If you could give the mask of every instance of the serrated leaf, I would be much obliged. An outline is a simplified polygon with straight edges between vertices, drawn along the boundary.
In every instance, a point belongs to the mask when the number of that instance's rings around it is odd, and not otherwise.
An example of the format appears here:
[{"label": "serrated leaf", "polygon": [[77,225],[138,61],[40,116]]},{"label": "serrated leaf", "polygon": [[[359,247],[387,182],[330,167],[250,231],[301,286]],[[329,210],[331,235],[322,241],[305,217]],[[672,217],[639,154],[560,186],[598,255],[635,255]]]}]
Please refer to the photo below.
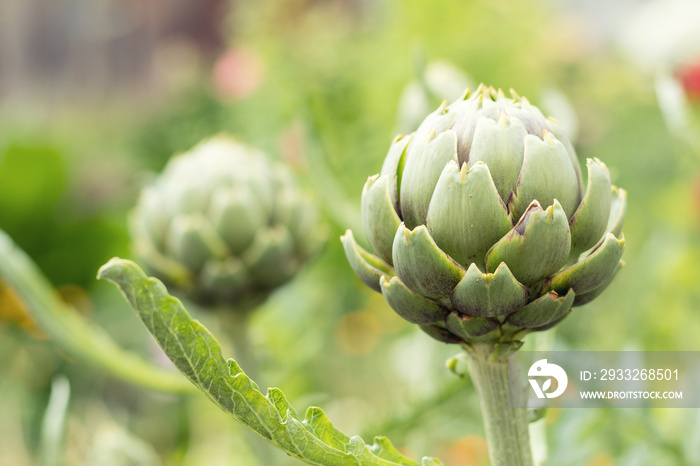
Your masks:
[{"label": "serrated leaf", "polygon": [[[165,353],[182,373],[211,400],[251,430],[288,454],[309,464],[323,466],[417,466],[417,463],[403,456],[385,439],[377,440],[370,446],[357,436],[351,438],[334,427],[320,408],[309,408],[302,422],[279,389],[270,389],[267,396],[262,395],[257,386],[233,360],[225,361],[219,343],[201,323],[191,318],[179,300],[169,295],[164,285],[156,279],[147,277],[137,265],[129,261],[115,258],[101,268],[98,277],[114,282],[134,308]],[[440,464],[438,460],[428,459],[428,464]]]},{"label": "serrated leaf", "polygon": [[291,415],[294,419],[300,420],[298,414],[294,408],[289,404],[285,396],[282,391],[277,388],[269,388],[268,391],[267,397],[274,403],[281,417],[284,418]]}]

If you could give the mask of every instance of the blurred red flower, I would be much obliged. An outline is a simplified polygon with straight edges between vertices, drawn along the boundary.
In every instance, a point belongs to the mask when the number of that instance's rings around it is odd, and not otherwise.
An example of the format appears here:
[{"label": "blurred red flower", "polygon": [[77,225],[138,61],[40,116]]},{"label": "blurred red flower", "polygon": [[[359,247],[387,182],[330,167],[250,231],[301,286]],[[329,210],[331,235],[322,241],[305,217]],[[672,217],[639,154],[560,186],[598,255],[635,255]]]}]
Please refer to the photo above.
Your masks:
[{"label": "blurred red flower", "polygon": [[262,82],[265,73],[262,61],[258,55],[251,51],[240,49],[230,49],[221,55],[214,66],[212,79],[216,89],[223,97],[235,100],[246,98],[254,93]]},{"label": "blurred red flower", "polygon": [[682,67],[678,70],[677,76],[683,87],[688,97],[695,100],[700,100],[700,58],[693,63]]}]

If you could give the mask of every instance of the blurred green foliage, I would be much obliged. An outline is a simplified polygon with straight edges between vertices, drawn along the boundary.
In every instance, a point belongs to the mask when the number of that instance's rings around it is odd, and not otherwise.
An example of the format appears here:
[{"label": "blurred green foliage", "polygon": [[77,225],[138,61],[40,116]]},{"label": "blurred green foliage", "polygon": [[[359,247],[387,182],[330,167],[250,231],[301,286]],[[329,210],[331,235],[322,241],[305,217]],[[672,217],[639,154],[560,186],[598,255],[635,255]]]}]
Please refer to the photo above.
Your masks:
[{"label": "blurred green foliage", "polygon": [[[359,211],[360,190],[367,176],[377,172],[394,135],[396,105],[403,86],[414,78],[413,56],[449,60],[478,81],[537,97],[545,87],[556,87],[569,97],[579,117],[578,158],[599,157],[610,168],[615,184],[628,190],[626,266],[599,300],[575,311],[557,330],[555,348],[595,350],[700,350],[700,285],[700,155],[671,138],[656,105],[652,77],[630,65],[576,13],[540,0],[492,2],[486,0],[426,2],[415,0],[352,1],[268,0],[256,2],[234,2],[218,27],[225,31],[232,49],[249,51],[263,64],[254,92],[241,96],[224,95],[211,76],[215,65],[204,60],[191,79],[172,88],[156,83],[150,100],[124,88],[97,102],[65,99],[57,108],[30,96],[0,106],[0,225],[25,249],[59,290],[72,285],[65,297],[125,345],[162,362],[162,356],[125,303],[110,287],[93,281],[97,268],[113,255],[130,256],[125,219],[149,170],[158,171],[172,154],[186,150],[206,136],[225,130],[291,164],[313,191],[306,152],[319,149],[332,183]],[[295,406],[318,405],[347,433],[386,434],[410,456],[437,455],[448,465],[486,465],[478,404],[468,381],[456,379],[442,363],[459,350],[430,340],[396,317],[381,299],[365,289],[349,270],[337,238],[347,226],[328,216],[332,231],[326,250],[295,281],[275,294],[252,318],[251,333],[262,384],[281,387]],[[108,464],[150,464],[155,454],[164,465],[257,464],[251,436],[201,399],[181,400],[145,392],[83,368],[62,356],[49,341],[39,340],[10,323],[0,324],[0,463],[20,466],[37,462],[40,427],[54,373],[65,373],[71,381],[65,464],[92,464],[89,459],[122,447],[134,452],[133,458]],[[598,410],[560,410],[548,414],[550,465],[698,465],[700,416],[696,410]],[[215,321],[188,305],[225,344]],[[46,106],[49,119],[24,110],[25,106]],[[273,464],[296,464],[273,452]]]}]

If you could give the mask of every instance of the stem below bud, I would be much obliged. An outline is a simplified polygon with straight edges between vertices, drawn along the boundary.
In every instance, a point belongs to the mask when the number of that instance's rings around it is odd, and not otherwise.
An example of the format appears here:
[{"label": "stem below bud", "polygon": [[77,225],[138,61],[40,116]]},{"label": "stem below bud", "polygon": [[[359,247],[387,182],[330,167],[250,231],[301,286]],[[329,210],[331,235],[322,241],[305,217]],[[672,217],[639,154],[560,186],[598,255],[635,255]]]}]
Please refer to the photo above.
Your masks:
[{"label": "stem below bud", "polygon": [[510,349],[497,352],[492,344],[477,343],[465,347],[468,354],[469,368],[470,374],[479,396],[492,466],[534,466],[529,441],[527,408],[513,408],[509,405],[525,406],[526,392],[522,386],[517,361],[517,351]]}]

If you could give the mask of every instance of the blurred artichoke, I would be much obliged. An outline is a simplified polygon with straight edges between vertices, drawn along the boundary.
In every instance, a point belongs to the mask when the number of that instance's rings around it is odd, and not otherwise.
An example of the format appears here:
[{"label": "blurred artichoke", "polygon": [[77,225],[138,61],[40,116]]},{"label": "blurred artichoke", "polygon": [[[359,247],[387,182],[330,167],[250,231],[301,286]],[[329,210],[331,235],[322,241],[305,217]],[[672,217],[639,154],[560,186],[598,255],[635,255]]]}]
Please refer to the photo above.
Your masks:
[{"label": "blurred artichoke", "polygon": [[153,272],[169,284],[180,288],[192,299],[206,305],[248,306],[259,303],[272,291],[289,280],[319,246],[316,208],[303,195],[284,166],[272,162],[260,152],[225,136],[218,136],[201,143],[190,151],[172,159],[152,185],[144,189],[130,219],[130,228],[136,254]]},{"label": "blurred artichoke", "polygon": [[588,180],[584,187],[577,156],[559,125],[512,91],[512,98],[482,84],[470,98],[469,94],[429,115],[414,134],[395,138],[379,174],[368,178],[362,197],[363,224],[373,254],[359,247],[349,230],[341,239],[349,262],[362,281],[381,293],[393,309],[406,320],[420,325],[429,335],[444,342],[509,341],[530,331],[548,329],[569,314],[571,307],[589,302],[605,289],[620,267],[624,243],[620,233],[625,211],[626,192],[611,185],[608,169],[598,159],[587,160]]}]

